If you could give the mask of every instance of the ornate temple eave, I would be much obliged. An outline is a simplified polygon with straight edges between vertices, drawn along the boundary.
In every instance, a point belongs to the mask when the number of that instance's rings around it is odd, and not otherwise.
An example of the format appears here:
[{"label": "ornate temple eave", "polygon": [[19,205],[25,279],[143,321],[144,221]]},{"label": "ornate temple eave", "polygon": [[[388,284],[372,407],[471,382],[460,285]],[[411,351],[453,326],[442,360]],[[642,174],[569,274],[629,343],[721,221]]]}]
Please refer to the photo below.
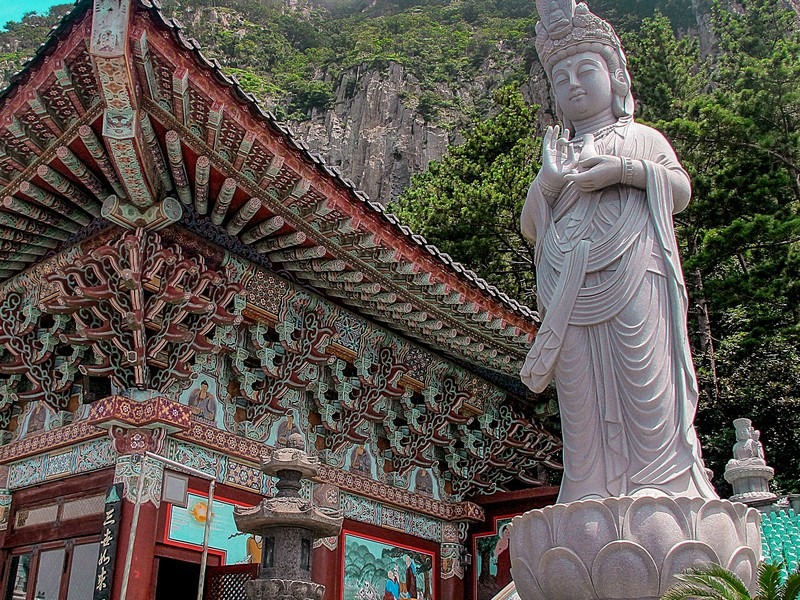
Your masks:
[{"label": "ornate temple eave", "polygon": [[[177,399],[202,372],[217,373],[226,396],[224,428],[198,428],[196,411],[177,424],[163,418],[134,424],[93,404],[89,428],[152,427],[228,455],[248,450],[257,464],[263,447],[250,448],[250,440],[265,440],[288,409],[306,411],[309,441],[326,464],[317,480],[445,519],[481,518],[474,507],[439,502],[403,492],[419,470],[435,470],[444,496],[456,502],[471,493],[539,482],[541,464],[556,468],[561,442],[530,415],[547,413],[551,406],[523,406],[514,381],[538,326],[537,315],[508,298],[384,212],[303,145],[180,33],[180,26],[143,0],[81,2],[0,101],[0,426],[12,430],[32,414],[28,407],[46,407],[60,419],[54,431],[73,431],[65,417],[84,396],[73,397],[72,385],[112,385],[111,394],[132,393],[141,404],[149,393]],[[369,443],[380,483],[345,471],[347,449]]]},{"label": "ornate temple eave", "polygon": [[[2,96],[4,120],[0,125],[0,194],[7,199],[0,215],[0,233],[13,240],[13,228],[34,235],[34,244],[23,253],[0,250],[0,277],[7,278],[31,264],[76,229],[63,206],[79,204],[75,214],[94,217],[110,192],[123,204],[126,193],[146,208],[148,194],[157,189],[180,200],[186,210],[208,217],[221,235],[234,237],[260,255],[263,262],[323,294],[399,332],[457,358],[511,375],[517,371],[537,329],[537,315],[490,285],[387,214],[298,140],[233,79],[202,54],[196,41],[185,38],[177,21],[166,19],[154,4],[143,0],[131,0],[130,40],[116,66],[130,97],[129,108],[135,116],[132,142],[125,147],[108,132],[108,106],[121,102],[117,88],[105,82],[114,72],[105,56],[106,75],[100,75],[88,57],[92,21],[86,1],[79,4]],[[51,92],[48,83],[53,80],[59,101],[77,114],[53,117],[53,102],[37,100]],[[141,170],[142,186],[126,179],[132,170]],[[138,213],[129,211],[120,217],[135,225]],[[40,140],[31,131],[50,132]],[[118,163],[124,155],[130,164]]]},{"label": "ornate temple eave", "polygon": [[[91,404],[90,421],[111,431],[118,426],[160,428],[182,439],[191,421],[185,411],[168,419],[152,396],[178,397],[211,364],[234,386],[235,402],[227,433],[210,427],[198,432],[200,438],[185,438],[206,447],[225,441],[218,450],[228,455],[251,439],[264,439],[273,423],[298,403],[316,415],[307,435],[329,465],[340,465],[348,447],[374,439],[374,454],[386,476],[385,495],[391,503],[412,471],[437,465],[443,489],[459,500],[471,490],[500,490],[514,480],[537,482],[541,463],[553,467],[561,443],[494,384],[402,338],[270,271],[243,260],[178,226],[159,232],[109,228],[55,256],[0,289],[0,374],[0,420],[8,425],[18,405],[43,404],[62,415],[70,406],[73,384],[80,376],[112,381],[117,390],[127,390],[137,401],[117,397]],[[370,491],[376,483],[348,475],[344,487]],[[339,479],[345,476],[340,469],[325,472]],[[112,413],[104,409],[109,402],[116,407]]]},{"label": "ornate temple eave", "polygon": [[[209,98],[199,100],[201,83],[188,81],[189,106],[204,102],[215,113],[214,121],[239,130],[237,142],[220,151],[217,132],[194,135],[168,105],[169,89],[144,99],[143,106],[165,129],[179,131],[187,166],[196,157],[204,157],[224,176],[233,177],[245,193],[238,202],[246,203],[249,197],[260,197],[264,210],[250,219],[241,238],[256,247],[274,266],[287,270],[297,279],[414,338],[437,343],[440,348],[479,363],[495,362],[495,368],[508,372],[515,371],[536,331],[536,316],[503,295],[395,220],[353,187],[291,136],[237,87],[235,81],[223,75],[190,44],[194,56],[171,56],[180,71],[201,63],[216,77],[231,87],[208,89]],[[148,37],[139,33],[140,56],[147,56],[152,66],[140,70],[145,73],[164,70],[163,62],[172,46],[151,32]],[[282,240],[296,237],[278,249],[255,239],[260,225],[277,216],[285,219],[284,228],[274,236]],[[282,134],[276,138],[257,135],[269,129],[257,126],[260,119]],[[353,291],[371,286],[377,291],[360,298]],[[247,171],[267,154],[269,165]],[[151,77],[143,88],[156,89],[157,77]],[[257,131],[256,137],[248,141],[243,132]],[[235,212],[237,199],[228,207],[228,214]],[[242,145],[249,154],[242,160]],[[230,106],[231,95],[238,105]],[[243,168],[234,169],[240,159]]]}]

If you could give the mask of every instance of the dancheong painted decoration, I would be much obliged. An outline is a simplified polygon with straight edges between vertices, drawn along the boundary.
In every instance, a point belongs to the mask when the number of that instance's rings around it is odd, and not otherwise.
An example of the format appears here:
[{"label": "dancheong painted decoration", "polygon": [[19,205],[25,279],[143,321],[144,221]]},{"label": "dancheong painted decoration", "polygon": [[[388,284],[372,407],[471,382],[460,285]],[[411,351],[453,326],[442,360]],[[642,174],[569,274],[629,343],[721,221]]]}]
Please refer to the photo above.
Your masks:
[{"label": "dancheong painted decoration", "polygon": [[[112,483],[122,483],[122,506],[111,598],[118,598],[127,577],[127,599],[183,598],[171,579],[199,580],[200,548],[175,519],[191,510],[162,500],[177,470],[144,452],[199,470],[215,480],[226,505],[253,505],[274,492],[274,482],[259,469],[260,462],[298,432],[321,462],[318,477],[301,492],[321,505],[344,513],[347,535],[317,543],[314,569],[335,599],[367,581],[350,579],[341,556],[350,543],[384,563],[369,584],[387,589],[387,572],[396,563],[406,590],[416,585],[418,597],[463,597],[472,528],[485,520],[503,494],[526,493],[528,501],[542,504],[553,499],[546,472],[559,468],[560,439],[542,425],[555,407],[522,389],[515,376],[537,331],[538,317],[398,222],[309,149],[228,75],[149,0],[81,0],[0,98],[0,532],[9,597],[74,598],[68,591],[90,585],[99,554],[106,493]],[[252,574],[246,537],[228,539],[215,528],[214,551],[209,554],[206,594]],[[208,494],[208,480],[192,476],[187,483],[195,500]],[[232,567],[220,558],[228,547],[242,551]]]}]

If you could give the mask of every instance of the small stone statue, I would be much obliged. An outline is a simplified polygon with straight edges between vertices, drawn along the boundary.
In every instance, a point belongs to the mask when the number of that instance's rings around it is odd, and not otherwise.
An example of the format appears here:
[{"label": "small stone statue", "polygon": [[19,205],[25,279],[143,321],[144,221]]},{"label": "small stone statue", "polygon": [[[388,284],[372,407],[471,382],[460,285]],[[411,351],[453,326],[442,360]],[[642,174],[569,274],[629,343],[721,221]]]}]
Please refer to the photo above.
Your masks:
[{"label": "small stone statue", "polygon": [[536,0],[541,20],[537,25],[536,49],[548,75],[564,129],[549,126],[544,138],[541,169],[529,190],[521,217],[521,232],[536,245],[535,257],[541,327],[520,374],[523,382],[538,393],[555,377],[562,423],[564,469],[559,502],[627,495],[660,495],[717,498],[706,476],[693,423],[699,394],[687,338],[687,298],[671,216],[687,207],[691,192],[690,181],[667,140],[658,131],[634,121],[631,82],[620,41],[610,25],[573,0]]},{"label": "small stone statue", "polygon": [[765,457],[764,450],[763,446],[760,441],[760,431],[753,428],[751,428],[751,434],[754,450],[755,458],[759,459],[765,462]]},{"label": "small stone statue", "polygon": [[745,418],[740,418],[733,421],[737,440],[733,447],[734,458],[727,463],[724,475],[725,479],[732,485],[734,493],[730,500],[753,504],[760,504],[773,501],[776,497],[769,489],[769,481],[774,477],[774,470],[766,464],[763,446],[760,441],[760,432],[753,427],[750,420]]},{"label": "small stone statue", "polygon": [[760,436],[760,432],[752,427],[749,419],[742,418],[734,420],[737,441],[733,447],[733,452],[735,460],[749,462],[760,461],[760,464],[765,464],[764,457],[763,447],[759,440]]}]

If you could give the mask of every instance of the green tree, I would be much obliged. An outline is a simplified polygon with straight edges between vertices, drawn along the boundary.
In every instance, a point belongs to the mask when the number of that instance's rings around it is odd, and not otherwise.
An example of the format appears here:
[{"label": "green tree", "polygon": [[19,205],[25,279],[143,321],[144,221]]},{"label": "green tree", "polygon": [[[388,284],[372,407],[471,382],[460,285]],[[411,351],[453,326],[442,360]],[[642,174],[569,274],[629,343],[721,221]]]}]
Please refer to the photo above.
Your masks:
[{"label": "green tree", "polygon": [[595,13],[607,19],[613,24],[617,31],[624,30],[635,30],[643,20],[652,17],[656,12],[660,12],[667,16],[674,25],[684,30],[696,25],[696,17],[691,0],[594,0],[590,6]]},{"label": "green tree", "polygon": [[795,15],[776,0],[749,0],[736,12],[715,5],[712,24],[717,43],[714,59],[700,73],[708,81],[706,93],[677,102],[684,115],[663,123],[694,179],[695,199],[683,219],[681,234],[686,250],[685,265],[696,298],[708,299],[708,338],[716,340],[717,356],[698,365],[707,392],[697,420],[707,440],[715,470],[720,474],[733,440],[718,447],[720,429],[730,430],[730,421],[737,416],[750,416],[764,432],[764,442],[780,488],[797,491],[800,464],[793,449],[800,435],[796,414],[800,401],[800,379],[797,373],[800,279],[800,185],[800,35],[795,25]]},{"label": "green tree", "polygon": [[13,75],[22,69],[23,65],[33,54],[36,49],[44,40],[51,29],[74,7],[70,4],[62,4],[51,7],[46,15],[40,15],[32,12],[26,13],[19,22],[10,21],[5,23],[0,23],[0,88],[3,88]]},{"label": "green tree", "polygon": [[[709,465],[721,476],[733,442],[732,419],[747,415],[762,429],[769,462],[776,468],[778,486],[786,491],[798,490],[800,465],[794,449],[800,440],[800,376],[797,368],[800,268],[799,166],[800,162],[800,40],[793,13],[778,0],[746,0],[736,12],[715,4],[711,20],[716,46],[710,60],[701,64],[694,40],[677,38],[664,16],[644,21],[638,38],[626,37],[641,115],[667,133],[693,180],[693,199],[688,209],[676,218],[690,297],[695,334],[692,342],[703,394],[697,423]],[[716,482],[723,493],[728,487],[720,476]]]},{"label": "green tree", "polygon": [[679,117],[684,109],[685,104],[699,94],[704,87],[705,79],[702,72],[697,39],[690,36],[677,37],[670,19],[659,12],[654,17],[645,19],[637,32],[623,32],[623,42],[629,61],[629,69],[634,74],[633,93],[637,103],[638,117],[648,122],[665,121]]},{"label": "green tree", "polygon": [[432,162],[426,172],[415,177],[406,192],[392,208],[401,219],[429,241],[475,270],[483,277],[508,292],[529,302],[533,301],[533,248],[520,234],[519,217],[528,187],[538,166],[541,141],[533,137],[535,110],[525,104],[519,92],[513,86],[498,90],[494,98],[499,111],[495,116],[476,125],[462,145],[452,146],[442,161]]},{"label": "green tree", "polygon": [[791,573],[783,583],[782,566],[761,562],[758,569],[758,589],[753,596],[736,574],[718,565],[709,564],[691,568],[686,572],[675,577],[680,581],[666,592],[661,600],[798,600],[800,596],[800,572]]}]

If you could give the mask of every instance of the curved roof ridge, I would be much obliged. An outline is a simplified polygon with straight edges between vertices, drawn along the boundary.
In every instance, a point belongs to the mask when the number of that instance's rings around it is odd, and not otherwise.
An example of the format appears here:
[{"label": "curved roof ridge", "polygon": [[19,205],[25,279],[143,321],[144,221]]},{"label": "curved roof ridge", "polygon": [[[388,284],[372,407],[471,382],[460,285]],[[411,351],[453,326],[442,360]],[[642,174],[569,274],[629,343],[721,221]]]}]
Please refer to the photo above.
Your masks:
[{"label": "curved roof ridge", "polygon": [[[238,99],[249,106],[251,112],[284,137],[289,147],[299,150],[310,164],[315,165],[349,192],[352,200],[358,201],[368,210],[377,215],[396,232],[401,234],[411,245],[418,247],[440,262],[447,269],[491,302],[496,302],[518,316],[535,323],[541,322],[538,313],[510,296],[446,253],[404,224],[393,214],[387,212],[384,206],[372,200],[336,167],[328,164],[286,125],[278,120],[274,113],[264,109],[260,100],[253,94],[244,90],[235,76],[226,74],[218,60],[206,58],[199,41],[184,34],[183,25],[175,18],[165,17],[159,0],[130,0],[136,5],[145,10],[159,26],[172,32],[175,39],[184,49],[191,52],[199,65],[212,71],[217,81],[231,88]],[[14,92],[56,47],[59,42],[92,4],[92,0],[77,0],[74,8],[51,30],[46,41],[41,44],[32,58],[25,63],[22,70],[11,77],[9,85],[0,92],[0,109]]]}]

